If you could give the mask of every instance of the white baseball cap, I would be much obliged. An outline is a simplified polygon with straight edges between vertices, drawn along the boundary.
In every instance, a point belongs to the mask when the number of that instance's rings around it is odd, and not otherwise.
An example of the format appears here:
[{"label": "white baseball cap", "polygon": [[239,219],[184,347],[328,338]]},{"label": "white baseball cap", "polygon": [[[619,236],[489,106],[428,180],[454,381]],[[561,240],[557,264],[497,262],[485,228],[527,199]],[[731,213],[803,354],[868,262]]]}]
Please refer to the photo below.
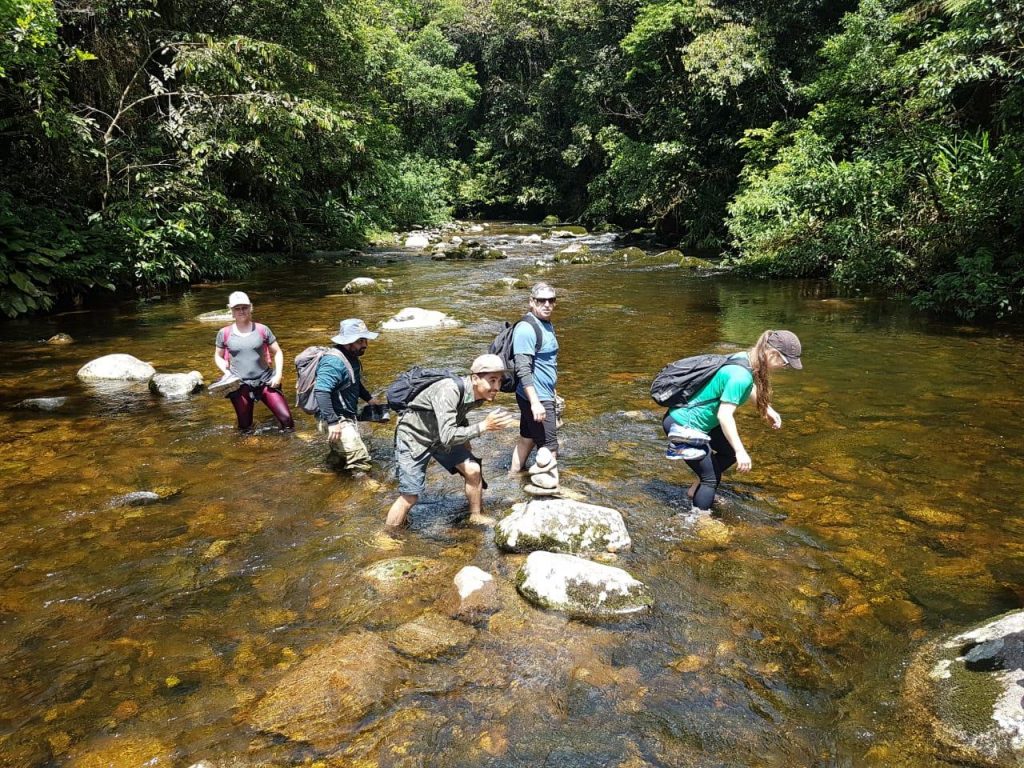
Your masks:
[{"label": "white baseball cap", "polygon": [[231,308],[242,305],[251,305],[252,303],[246,293],[240,291],[236,291],[231,293],[228,300],[228,307]]}]

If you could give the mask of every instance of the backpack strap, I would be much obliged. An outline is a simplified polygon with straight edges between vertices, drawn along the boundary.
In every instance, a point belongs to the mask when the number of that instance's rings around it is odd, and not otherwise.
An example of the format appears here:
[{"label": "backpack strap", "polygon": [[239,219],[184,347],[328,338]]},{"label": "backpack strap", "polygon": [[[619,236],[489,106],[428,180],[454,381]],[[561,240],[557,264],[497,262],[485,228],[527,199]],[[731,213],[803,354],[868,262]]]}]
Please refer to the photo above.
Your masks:
[{"label": "backpack strap", "polygon": [[334,347],[330,347],[325,350],[323,357],[324,356],[330,355],[341,360],[349,376],[350,382],[350,386],[354,386],[356,383],[354,369],[347,357],[343,352]]},{"label": "backpack strap", "polygon": [[[752,372],[752,368],[746,355],[741,358],[734,359],[730,354],[726,359],[715,371],[712,378],[721,370],[730,365],[736,365]],[[687,403],[683,407],[687,409],[701,406],[720,401],[721,398],[713,398],[713,399],[691,403]]]},{"label": "backpack strap", "polygon": [[535,348],[534,357],[540,351],[543,341],[543,330],[540,322],[532,312],[529,312],[521,319],[531,325],[535,332]]},{"label": "backpack strap", "polygon": [[221,354],[225,361],[230,362],[230,354],[228,344],[232,325],[228,325],[221,329],[218,336],[222,336],[223,348]]},{"label": "backpack strap", "polygon": [[268,366],[272,366],[273,363],[269,339],[270,332],[267,326],[254,321],[255,328],[259,333],[263,341],[263,350],[264,358]]}]

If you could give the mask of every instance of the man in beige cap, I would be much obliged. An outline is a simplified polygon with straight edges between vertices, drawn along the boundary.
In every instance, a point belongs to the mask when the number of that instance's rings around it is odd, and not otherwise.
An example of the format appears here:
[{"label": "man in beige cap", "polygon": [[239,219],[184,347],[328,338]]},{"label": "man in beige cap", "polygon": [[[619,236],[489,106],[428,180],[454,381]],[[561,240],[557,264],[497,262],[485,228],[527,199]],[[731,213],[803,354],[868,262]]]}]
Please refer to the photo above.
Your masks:
[{"label": "man in beige cap", "polygon": [[387,528],[396,528],[405,524],[408,514],[426,487],[426,470],[431,457],[452,474],[459,473],[465,479],[465,492],[469,503],[470,523],[475,524],[493,524],[493,519],[482,514],[482,492],[485,487],[479,460],[471,452],[470,440],[486,432],[503,429],[517,423],[513,415],[499,409],[491,411],[478,423],[469,426],[467,415],[470,411],[494,400],[499,391],[506,368],[500,357],[492,353],[478,356],[472,363],[470,375],[465,377],[447,377],[430,384],[412,398],[398,420],[395,439],[396,462],[400,495],[390,507],[386,522]]}]

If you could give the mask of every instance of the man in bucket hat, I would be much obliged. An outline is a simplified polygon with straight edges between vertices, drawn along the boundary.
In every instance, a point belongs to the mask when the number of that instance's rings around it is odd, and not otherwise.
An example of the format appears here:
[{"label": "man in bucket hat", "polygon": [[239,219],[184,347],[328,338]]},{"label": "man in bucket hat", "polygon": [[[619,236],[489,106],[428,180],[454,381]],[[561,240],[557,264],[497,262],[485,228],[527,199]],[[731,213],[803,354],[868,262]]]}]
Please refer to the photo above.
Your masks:
[{"label": "man in bucket hat", "polygon": [[360,397],[372,405],[379,405],[363,384],[360,358],[366,351],[369,342],[380,334],[370,331],[361,319],[351,318],[341,321],[339,333],[330,339],[344,358],[334,354],[324,354],[318,363],[314,388],[321,428],[326,427],[332,458],[337,464],[355,473],[364,473],[370,469],[371,463],[370,455],[359,433],[358,424],[358,404]]},{"label": "man in bucket hat", "polygon": [[464,377],[445,376],[428,385],[412,398],[407,409],[400,416],[396,429],[395,446],[399,491],[400,495],[391,506],[385,523],[390,530],[404,525],[408,514],[426,487],[426,468],[431,459],[438,461],[449,473],[462,475],[469,504],[469,521],[473,524],[493,524],[493,519],[482,514],[482,492],[485,487],[479,460],[471,452],[470,440],[486,432],[503,429],[516,423],[515,416],[501,409],[492,410],[480,421],[470,426],[467,416],[470,411],[494,400],[499,391],[506,368],[501,358],[493,353],[476,357],[471,366],[471,375]]}]

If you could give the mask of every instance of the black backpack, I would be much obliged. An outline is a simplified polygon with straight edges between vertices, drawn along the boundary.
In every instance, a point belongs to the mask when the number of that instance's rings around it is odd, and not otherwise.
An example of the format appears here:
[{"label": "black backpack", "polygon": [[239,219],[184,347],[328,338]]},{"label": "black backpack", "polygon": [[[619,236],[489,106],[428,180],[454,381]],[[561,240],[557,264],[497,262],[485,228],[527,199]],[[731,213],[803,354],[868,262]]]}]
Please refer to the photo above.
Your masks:
[{"label": "black backpack", "polygon": [[508,371],[503,377],[500,390],[507,393],[516,392],[519,380],[515,373],[513,346],[513,337],[515,329],[520,322],[528,322],[534,329],[536,337],[535,348],[535,354],[539,351],[542,344],[542,330],[540,324],[532,312],[526,314],[522,319],[514,323],[505,322],[504,327],[493,340],[488,349],[488,353],[499,355]]},{"label": "black backpack", "polygon": [[334,347],[318,346],[309,346],[295,357],[296,379],[296,405],[308,414],[315,414],[319,411],[315,395],[315,384],[319,363],[324,355],[332,355],[341,359],[349,375],[351,386],[355,384],[355,376],[352,366],[344,354]]},{"label": "black backpack", "polygon": [[[750,370],[749,362],[745,357],[733,359],[730,355],[714,354],[704,354],[681,359],[667,365],[654,379],[650,389],[652,397],[657,404],[671,408],[685,404],[710,381],[719,370],[728,364],[740,365]],[[690,405],[698,405],[704,403],[694,403]]]},{"label": "black backpack", "polygon": [[448,369],[423,368],[416,366],[410,369],[399,374],[386,391],[387,404],[391,409],[399,412],[411,407],[410,405],[414,398],[431,385],[446,378],[450,378],[456,381],[461,399],[465,396],[465,390],[462,378]]}]

